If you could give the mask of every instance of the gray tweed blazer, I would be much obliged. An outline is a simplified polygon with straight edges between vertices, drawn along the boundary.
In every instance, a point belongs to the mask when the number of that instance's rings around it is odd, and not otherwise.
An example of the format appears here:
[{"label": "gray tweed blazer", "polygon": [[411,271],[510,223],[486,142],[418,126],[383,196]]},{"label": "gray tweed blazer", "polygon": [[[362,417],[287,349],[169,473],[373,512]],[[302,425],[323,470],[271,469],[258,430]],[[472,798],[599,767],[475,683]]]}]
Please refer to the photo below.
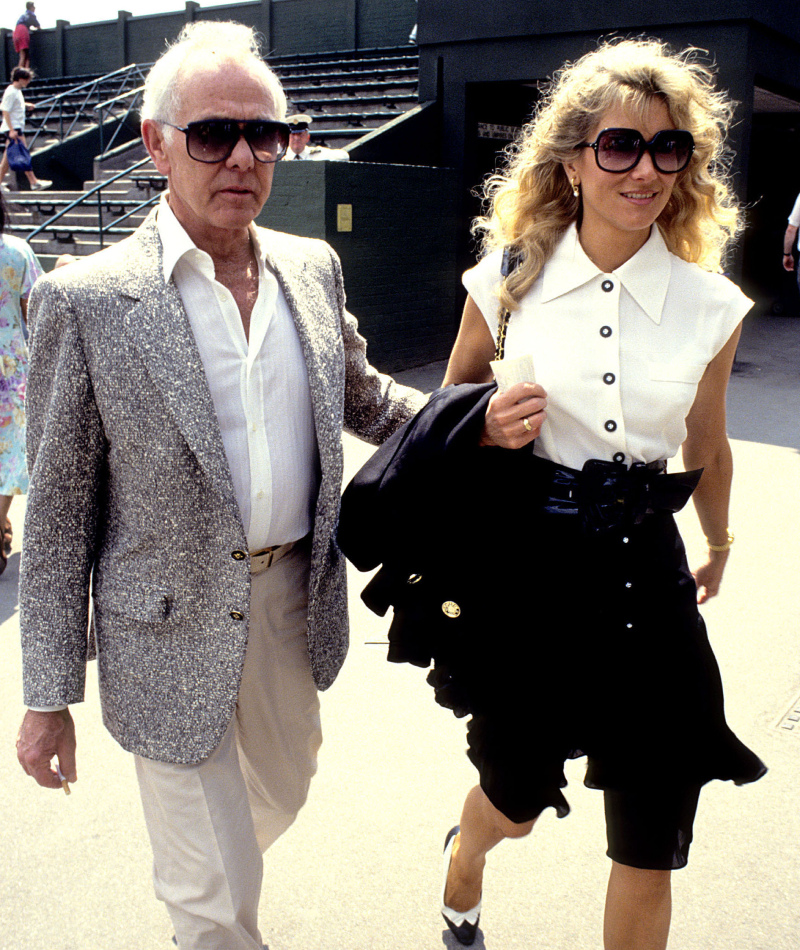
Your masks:
[{"label": "gray tweed blazer", "polygon": [[[234,711],[247,641],[250,581],[249,562],[231,556],[247,546],[220,432],[199,353],[175,283],[164,284],[160,241],[152,214],[136,233],[118,245],[39,280],[30,296],[31,356],[27,392],[29,491],[21,571],[20,604],[25,704],[37,707],[82,701],[88,650],[87,629],[91,594],[103,718],[109,730],[124,748],[149,758],[180,763],[200,762],[217,746]],[[260,236],[293,314],[307,363],[321,463],[321,481],[314,524],[307,642],[315,681],[322,690],[334,681],[348,648],[345,563],[335,539],[343,468],[341,433],[344,428],[377,445],[425,402],[420,393],[398,386],[367,364],[365,343],[345,306],[339,261],[326,243],[263,230]]]}]

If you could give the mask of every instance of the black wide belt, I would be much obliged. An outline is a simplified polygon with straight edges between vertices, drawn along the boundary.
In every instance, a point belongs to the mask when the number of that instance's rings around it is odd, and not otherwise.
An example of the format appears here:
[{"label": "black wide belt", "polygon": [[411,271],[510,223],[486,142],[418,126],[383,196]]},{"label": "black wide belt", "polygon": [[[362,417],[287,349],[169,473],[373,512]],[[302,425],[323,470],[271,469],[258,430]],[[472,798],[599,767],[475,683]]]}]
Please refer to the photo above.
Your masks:
[{"label": "black wide belt", "polygon": [[533,457],[537,467],[537,476],[543,489],[543,508],[547,513],[579,516],[586,531],[594,532],[641,523],[647,515],[659,511],[678,512],[684,507],[701,478],[702,470],[667,474],[665,461],[661,460],[647,464],[635,463],[630,469],[620,463],[592,459],[586,462],[582,470],[570,469],[540,458]]}]

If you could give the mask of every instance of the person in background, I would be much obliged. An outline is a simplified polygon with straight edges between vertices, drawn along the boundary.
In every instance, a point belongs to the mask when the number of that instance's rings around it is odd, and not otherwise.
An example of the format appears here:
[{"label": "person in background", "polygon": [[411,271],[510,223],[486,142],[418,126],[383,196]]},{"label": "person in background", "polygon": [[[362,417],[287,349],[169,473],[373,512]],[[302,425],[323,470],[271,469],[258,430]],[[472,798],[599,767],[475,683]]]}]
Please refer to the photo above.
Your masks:
[{"label": "person in background", "polygon": [[26,433],[25,407],[24,403],[28,362],[28,354],[25,333],[28,298],[35,282],[42,275],[42,269],[34,253],[27,242],[5,232],[7,214],[4,201],[0,194],[0,528],[2,535],[0,542],[0,575],[5,569],[11,548],[12,534],[9,511],[14,495],[25,494],[28,488],[25,445]]},{"label": "person in background", "polygon": [[18,19],[13,34],[13,41],[15,50],[19,55],[18,67],[30,67],[30,30],[42,28],[35,14],[35,5],[32,0],[28,0],[25,11]]},{"label": "person in background", "polygon": [[[800,193],[796,200],[788,219],[788,223],[783,240],[783,266],[786,271],[790,272],[794,272],[796,267],[794,252],[796,246],[798,231],[800,228]],[[798,284],[800,287],[800,271],[798,271]]]},{"label": "person in background", "polygon": [[[526,377],[491,395],[475,451],[517,450],[528,467],[513,493],[495,484],[502,516],[524,524],[516,555],[487,566],[485,641],[465,679],[470,704],[469,755],[481,778],[464,802],[460,823],[446,837],[441,910],[449,927],[465,946],[476,939],[487,853],[506,838],[526,837],[545,808],[567,816],[565,759],[587,756],[586,786],[604,790],[610,874],[604,920],[605,950],[665,950],[671,919],[671,872],[687,864],[700,789],[713,779],[752,783],[767,771],[760,759],[738,739],[726,723],[720,673],[697,605],[718,594],[734,537],[727,521],[733,462],[725,424],[726,389],[743,320],[753,303],[721,273],[724,252],[738,229],[738,210],[728,182],[723,146],[734,108],[692,49],[678,55],[656,40],[606,43],[558,72],[502,172],[487,181],[488,215],[477,222],[486,256],[463,277],[468,297],[444,383],[491,383],[493,354],[506,350],[495,377],[517,360]],[[692,493],[708,551],[691,573],[673,515]],[[667,462],[681,450],[686,472],[666,473]]]},{"label": "person in background", "polygon": [[[27,146],[24,132],[26,112],[34,109],[33,103],[26,103],[22,92],[29,84],[32,78],[32,70],[22,67],[16,67],[12,72],[12,82],[6,89],[0,102],[0,110],[2,114],[2,122],[0,126],[0,134],[5,133],[6,145],[0,164],[0,190],[9,191],[3,181],[9,169],[8,157],[6,151],[10,143],[18,139]],[[52,181],[37,178],[33,170],[29,169],[25,173],[32,191],[43,190],[51,187]]]},{"label": "person in background", "polygon": [[291,131],[289,147],[283,158],[284,161],[321,161],[325,160],[334,161],[349,161],[349,153],[343,149],[333,149],[317,145],[310,145],[312,117],[305,114],[297,114],[286,119]]}]

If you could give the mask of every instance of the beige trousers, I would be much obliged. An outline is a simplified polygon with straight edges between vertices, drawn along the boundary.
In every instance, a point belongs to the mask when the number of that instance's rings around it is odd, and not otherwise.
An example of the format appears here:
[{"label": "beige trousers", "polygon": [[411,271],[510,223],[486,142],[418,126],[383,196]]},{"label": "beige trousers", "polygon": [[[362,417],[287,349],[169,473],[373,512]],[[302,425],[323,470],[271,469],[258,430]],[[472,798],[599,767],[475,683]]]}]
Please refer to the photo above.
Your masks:
[{"label": "beige trousers", "polygon": [[236,712],[220,745],[207,760],[193,767],[135,757],[145,817],[154,855],[154,882],[157,897],[167,905],[181,950],[262,950],[257,918],[262,878],[262,853],[288,828],[306,799],[321,742],[319,702],[307,652],[307,599],[310,555],[307,541],[279,548],[268,567],[264,558],[253,559],[249,638]]}]

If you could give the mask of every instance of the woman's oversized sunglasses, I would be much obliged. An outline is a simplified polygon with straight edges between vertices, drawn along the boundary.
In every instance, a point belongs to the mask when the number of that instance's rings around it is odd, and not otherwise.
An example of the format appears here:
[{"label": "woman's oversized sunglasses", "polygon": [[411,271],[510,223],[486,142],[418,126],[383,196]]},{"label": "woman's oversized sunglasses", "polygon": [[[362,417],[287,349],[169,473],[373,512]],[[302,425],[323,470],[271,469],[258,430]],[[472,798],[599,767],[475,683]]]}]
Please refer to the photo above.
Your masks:
[{"label": "woman's oversized sunglasses", "polygon": [[648,143],[637,130],[622,128],[609,128],[600,132],[593,143],[581,143],[580,147],[588,147],[594,150],[597,165],[601,170],[614,173],[623,173],[631,170],[639,163],[645,151],[649,152],[654,166],[659,172],[667,174],[677,173],[687,167],[694,150],[694,141],[690,132],[683,130],[661,130]]},{"label": "woman's oversized sunglasses", "polygon": [[233,152],[241,137],[245,139],[255,159],[262,163],[273,163],[281,159],[285,153],[289,142],[290,128],[286,123],[268,120],[255,120],[209,119],[189,123],[183,128],[168,122],[161,122],[185,134],[188,155],[194,160],[204,163],[219,163],[227,160]]}]

